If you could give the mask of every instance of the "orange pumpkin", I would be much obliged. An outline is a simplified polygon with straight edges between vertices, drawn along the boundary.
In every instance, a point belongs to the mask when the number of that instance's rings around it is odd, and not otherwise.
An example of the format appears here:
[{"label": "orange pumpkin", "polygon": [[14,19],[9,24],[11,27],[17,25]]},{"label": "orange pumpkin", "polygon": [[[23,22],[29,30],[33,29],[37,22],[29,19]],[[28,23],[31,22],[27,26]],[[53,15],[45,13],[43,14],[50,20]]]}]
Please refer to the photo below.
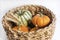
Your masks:
[{"label": "orange pumpkin", "polygon": [[20,26],[19,29],[19,30],[24,32],[28,32],[28,27],[24,26]]},{"label": "orange pumpkin", "polygon": [[40,27],[43,27],[47,25],[50,21],[50,18],[48,16],[41,14],[43,15],[39,15],[39,14],[35,16],[32,18],[32,22],[35,26],[36,25]]},{"label": "orange pumpkin", "polygon": [[40,15],[37,15],[32,18],[32,23],[36,25],[36,22]]}]

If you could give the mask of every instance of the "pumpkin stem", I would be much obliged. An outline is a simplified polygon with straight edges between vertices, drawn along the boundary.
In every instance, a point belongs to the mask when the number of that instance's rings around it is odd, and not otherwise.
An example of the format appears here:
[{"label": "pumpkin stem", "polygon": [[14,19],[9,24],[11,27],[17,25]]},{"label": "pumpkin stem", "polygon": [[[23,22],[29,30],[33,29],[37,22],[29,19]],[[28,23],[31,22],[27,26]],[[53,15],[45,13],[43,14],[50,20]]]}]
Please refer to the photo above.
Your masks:
[{"label": "pumpkin stem", "polygon": [[40,12],[38,12],[42,18],[44,15]]},{"label": "pumpkin stem", "polygon": [[43,17],[43,14],[41,12],[40,16]]}]

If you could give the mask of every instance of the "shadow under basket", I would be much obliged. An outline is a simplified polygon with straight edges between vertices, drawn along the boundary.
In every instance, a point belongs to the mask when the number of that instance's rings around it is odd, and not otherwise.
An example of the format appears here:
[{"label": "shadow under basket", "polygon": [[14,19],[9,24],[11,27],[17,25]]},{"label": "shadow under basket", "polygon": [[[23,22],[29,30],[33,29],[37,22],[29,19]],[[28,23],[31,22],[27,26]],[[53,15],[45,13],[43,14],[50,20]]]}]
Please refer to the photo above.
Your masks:
[{"label": "shadow under basket", "polygon": [[[54,14],[52,13],[54,12],[52,12],[48,9],[46,7],[39,5],[41,6],[35,5],[24,5],[26,6],[21,6],[8,11],[3,17],[2,23],[7,35],[8,40],[51,40],[52,38],[53,32],[54,34],[55,26],[55,21],[56,19]],[[25,32],[17,31],[13,31],[9,22],[5,19],[7,15],[8,18],[10,11],[12,13],[16,13],[19,9],[20,11],[20,9],[29,10],[33,13],[31,14],[37,14],[38,11],[44,12],[42,13],[50,17],[51,21],[50,24],[43,28],[41,28],[35,31],[29,32]],[[10,15],[10,17],[11,17],[11,16]]]}]

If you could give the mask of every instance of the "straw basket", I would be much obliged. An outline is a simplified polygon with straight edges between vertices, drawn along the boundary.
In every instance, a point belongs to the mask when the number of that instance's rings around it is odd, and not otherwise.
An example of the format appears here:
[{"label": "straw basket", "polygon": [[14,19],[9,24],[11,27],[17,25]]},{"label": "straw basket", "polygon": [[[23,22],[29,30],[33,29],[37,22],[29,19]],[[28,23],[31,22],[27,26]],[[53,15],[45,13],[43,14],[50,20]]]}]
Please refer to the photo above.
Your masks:
[{"label": "straw basket", "polygon": [[[54,34],[55,24],[55,16],[50,10],[45,7],[40,5],[41,6],[35,5],[24,5],[26,6],[21,6],[8,11],[3,17],[2,23],[7,35],[8,39],[9,40],[51,40],[52,38],[53,32]],[[19,10],[21,9],[29,10],[33,13],[31,14],[34,14],[39,11],[43,12],[43,13],[51,18],[51,20],[50,24],[43,28],[38,29],[38,30],[26,33],[26,32],[17,31],[13,31],[10,25],[10,24],[6,19],[6,17],[9,17],[14,19],[10,14],[10,13],[14,13],[13,14]]]}]

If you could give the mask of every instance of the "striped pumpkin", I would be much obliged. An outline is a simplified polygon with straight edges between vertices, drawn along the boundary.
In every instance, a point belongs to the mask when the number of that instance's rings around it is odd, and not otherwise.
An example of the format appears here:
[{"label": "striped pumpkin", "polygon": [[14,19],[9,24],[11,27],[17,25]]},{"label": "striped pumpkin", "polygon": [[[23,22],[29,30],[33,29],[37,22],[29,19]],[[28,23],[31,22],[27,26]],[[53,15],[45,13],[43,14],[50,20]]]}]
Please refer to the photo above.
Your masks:
[{"label": "striped pumpkin", "polygon": [[27,21],[32,19],[32,15],[30,11],[26,10],[20,10],[14,15],[17,16],[18,20],[19,20],[18,25],[23,25],[27,26]]}]

